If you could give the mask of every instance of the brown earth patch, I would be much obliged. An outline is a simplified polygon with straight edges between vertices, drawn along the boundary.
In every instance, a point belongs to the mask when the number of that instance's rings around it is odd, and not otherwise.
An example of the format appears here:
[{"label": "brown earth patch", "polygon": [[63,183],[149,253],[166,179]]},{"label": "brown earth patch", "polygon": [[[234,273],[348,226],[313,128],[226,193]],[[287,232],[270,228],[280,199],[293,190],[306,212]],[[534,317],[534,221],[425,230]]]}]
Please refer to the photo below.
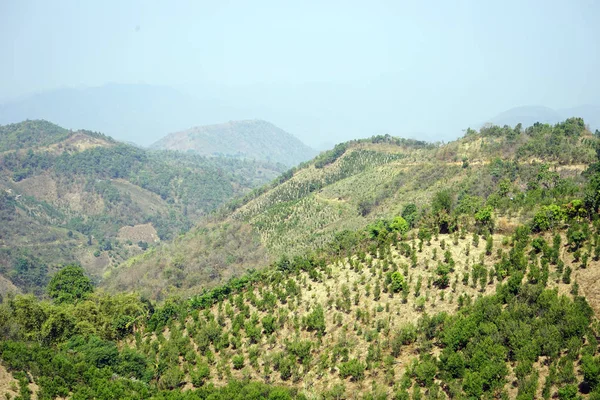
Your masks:
[{"label": "brown earth patch", "polygon": [[92,250],[84,249],[77,255],[77,258],[80,263],[85,269],[91,275],[96,278],[101,278],[106,270],[110,265],[110,257],[106,252],[102,252],[98,257],[93,256]]},{"label": "brown earth patch", "polygon": [[149,243],[156,243],[160,241],[156,230],[150,222],[146,224],[141,224],[133,226],[124,226],[119,229],[117,237],[120,241],[125,241],[130,240],[135,243],[141,241]]},{"label": "brown earth patch", "polygon": [[18,392],[18,386],[19,388],[18,382],[12,375],[4,366],[0,365],[0,395],[7,398],[13,398],[17,396]]},{"label": "brown earth patch", "polygon": [[46,150],[58,153],[69,152],[79,152],[98,147],[106,147],[111,145],[110,143],[102,139],[94,137],[89,136],[83,133],[79,132],[74,134],[65,140],[59,143],[54,144],[47,147]]},{"label": "brown earth patch", "polygon": [[[574,279],[579,283],[580,287],[581,295],[585,296],[588,302],[594,311],[596,316],[600,318],[600,266],[597,262],[588,263],[588,267],[584,269],[577,269],[574,274]],[[575,266],[572,267],[575,271]]]},{"label": "brown earth patch", "polygon": [[57,182],[48,174],[40,174],[25,179],[16,183],[17,188],[27,195],[35,197],[36,199],[46,201],[53,204],[58,198]]}]

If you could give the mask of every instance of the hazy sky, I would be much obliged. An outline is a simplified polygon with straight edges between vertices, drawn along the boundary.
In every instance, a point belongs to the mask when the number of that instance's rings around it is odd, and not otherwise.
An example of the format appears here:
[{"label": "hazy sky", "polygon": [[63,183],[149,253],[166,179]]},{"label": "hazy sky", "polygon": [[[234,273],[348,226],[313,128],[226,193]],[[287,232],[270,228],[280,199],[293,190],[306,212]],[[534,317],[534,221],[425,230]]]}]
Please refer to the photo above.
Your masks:
[{"label": "hazy sky", "polygon": [[54,1],[0,0],[0,101],[37,91],[66,86],[97,86],[108,82],[161,84],[178,88],[200,97],[207,96],[231,103],[241,111],[230,118],[249,117],[268,119],[311,142],[384,132],[400,135],[418,132],[449,135],[513,106],[537,104],[558,108],[600,103],[600,0],[536,1],[286,1],[126,1]]}]

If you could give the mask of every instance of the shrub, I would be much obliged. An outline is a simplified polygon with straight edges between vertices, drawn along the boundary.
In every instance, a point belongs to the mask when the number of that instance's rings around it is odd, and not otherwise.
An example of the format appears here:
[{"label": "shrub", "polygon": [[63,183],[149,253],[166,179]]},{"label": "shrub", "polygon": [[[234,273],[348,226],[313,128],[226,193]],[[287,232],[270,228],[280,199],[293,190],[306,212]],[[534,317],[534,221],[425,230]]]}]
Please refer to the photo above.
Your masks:
[{"label": "shrub", "polygon": [[243,368],[244,366],[244,356],[241,354],[240,354],[232,357],[232,362],[234,369],[239,370]]},{"label": "shrub", "polygon": [[345,379],[350,376],[352,381],[359,381],[364,379],[364,372],[366,368],[366,365],[357,359],[353,359],[349,361],[342,363],[339,368],[339,373],[341,378]]}]

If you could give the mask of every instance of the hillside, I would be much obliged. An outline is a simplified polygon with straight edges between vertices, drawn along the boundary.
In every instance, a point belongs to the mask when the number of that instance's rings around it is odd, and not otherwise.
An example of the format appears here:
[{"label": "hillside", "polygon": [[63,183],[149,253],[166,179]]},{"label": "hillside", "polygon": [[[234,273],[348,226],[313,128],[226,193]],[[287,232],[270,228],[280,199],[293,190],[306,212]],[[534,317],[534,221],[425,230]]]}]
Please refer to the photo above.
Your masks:
[{"label": "hillside", "polygon": [[0,127],[0,273],[22,290],[38,292],[42,290],[53,270],[64,263],[81,263],[96,280],[100,279],[107,268],[144,251],[162,240],[168,240],[190,229],[198,218],[209,213],[227,201],[271,180],[281,172],[281,167],[267,163],[179,154],[171,152],[151,152],[118,142],[107,136],[89,131],[71,131],[45,121],[27,121]]},{"label": "hillside", "polygon": [[247,120],[243,121],[232,121],[222,124],[195,127],[181,132],[172,133],[161,139],[152,145],[151,149],[168,150],[175,150],[183,152],[192,152],[206,156],[226,156],[247,159],[253,159],[279,163],[292,167],[315,156],[316,152],[288,133],[268,122],[259,120]]},{"label": "hillside", "polygon": [[[75,267],[65,268],[48,285],[49,302],[20,295],[0,305],[0,331],[5,339],[0,345],[1,364],[12,374],[11,392],[22,396],[92,398],[213,399],[448,399],[452,398],[593,399],[600,398],[600,356],[598,352],[600,298],[596,283],[600,278],[599,163],[590,167],[585,200],[556,201],[509,234],[496,232],[497,210],[478,212],[472,221],[463,220],[448,233],[438,233],[447,221],[420,219],[411,230],[408,221],[398,216],[346,234],[316,254],[282,258],[266,269],[255,271],[187,299],[175,296],[158,305],[132,294],[109,295],[95,291],[83,273]],[[447,197],[442,191],[429,204],[444,214]]]},{"label": "hillside", "polygon": [[[271,185],[254,191],[243,199],[232,202],[220,214],[202,223],[188,234],[149,253],[129,260],[111,273],[106,283],[113,290],[131,290],[139,285],[153,295],[174,292],[193,293],[205,285],[213,285],[239,275],[250,268],[258,268],[279,258],[282,254],[297,255],[326,246],[346,231],[359,229],[381,218],[391,218],[397,215],[411,215],[411,220],[447,218],[447,227],[471,217],[487,205],[499,210],[498,232],[510,232],[516,224],[531,217],[537,208],[561,198],[580,194],[584,180],[580,173],[595,159],[594,138],[585,128],[582,119],[573,119],[554,126],[541,124],[519,131],[509,128],[487,127],[479,132],[469,130],[462,139],[443,145],[435,145],[417,141],[381,136],[339,145],[309,162],[287,172]],[[438,214],[429,205],[435,194],[444,191],[450,194],[448,215]]]}]

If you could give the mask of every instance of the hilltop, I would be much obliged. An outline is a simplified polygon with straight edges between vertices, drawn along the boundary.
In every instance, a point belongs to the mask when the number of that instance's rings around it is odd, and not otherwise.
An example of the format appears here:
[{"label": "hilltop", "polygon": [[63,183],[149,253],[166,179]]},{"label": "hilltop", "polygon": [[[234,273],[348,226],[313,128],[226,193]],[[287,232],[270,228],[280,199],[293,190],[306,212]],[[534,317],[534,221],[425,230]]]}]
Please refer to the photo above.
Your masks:
[{"label": "hilltop", "polygon": [[554,109],[543,106],[527,106],[515,107],[505,111],[491,118],[485,122],[501,126],[507,125],[513,127],[520,123],[523,126],[530,126],[537,122],[542,123],[556,124],[565,119],[575,117],[580,117],[584,119],[589,126],[590,130],[593,131],[600,128],[600,107],[595,105],[585,105],[562,109]]},{"label": "hilltop", "polygon": [[[170,243],[157,247],[147,254],[132,258],[112,271],[105,284],[113,290],[129,290],[140,287],[149,294],[161,297],[171,292],[195,293],[200,288],[225,282],[232,277],[239,276],[249,269],[262,267],[276,260],[283,254],[293,257],[327,246],[344,237],[345,232],[352,232],[378,220],[402,215],[411,220],[435,220],[446,217],[445,230],[461,221],[472,219],[473,215],[487,206],[493,207],[498,212],[497,231],[510,234],[516,225],[530,218],[539,207],[551,203],[559,198],[581,194],[584,178],[580,174],[595,158],[595,139],[581,119],[571,119],[557,125],[537,124],[526,129],[490,126],[478,132],[470,130],[459,140],[441,145],[384,136],[344,143],[310,161],[288,171],[271,184],[255,190],[242,199],[234,200],[217,215],[203,221],[187,234]],[[448,212],[440,214],[430,206],[431,199],[439,192],[448,193]]]},{"label": "hilltop", "polygon": [[281,166],[268,163],[162,152],[151,152],[119,142],[105,135],[85,130],[71,131],[46,121],[34,120],[0,127],[0,208],[2,223],[0,231],[0,273],[23,290],[38,292],[42,290],[53,270],[65,263],[81,263],[96,280],[100,280],[107,268],[143,251],[163,240],[168,240],[190,229],[198,218],[211,212],[234,197],[242,195],[252,188],[270,181],[282,171]]},{"label": "hilltop", "polygon": [[260,120],[245,120],[243,121],[231,121],[227,123],[195,127],[184,131],[170,134],[151,145],[151,149],[170,150],[175,150],[183,152],[192,152],[206,156],[226,156],[247,159],[254,159],[280,163],[292,167],[315,156],[316,152],[288,133],[268,122]]}]

